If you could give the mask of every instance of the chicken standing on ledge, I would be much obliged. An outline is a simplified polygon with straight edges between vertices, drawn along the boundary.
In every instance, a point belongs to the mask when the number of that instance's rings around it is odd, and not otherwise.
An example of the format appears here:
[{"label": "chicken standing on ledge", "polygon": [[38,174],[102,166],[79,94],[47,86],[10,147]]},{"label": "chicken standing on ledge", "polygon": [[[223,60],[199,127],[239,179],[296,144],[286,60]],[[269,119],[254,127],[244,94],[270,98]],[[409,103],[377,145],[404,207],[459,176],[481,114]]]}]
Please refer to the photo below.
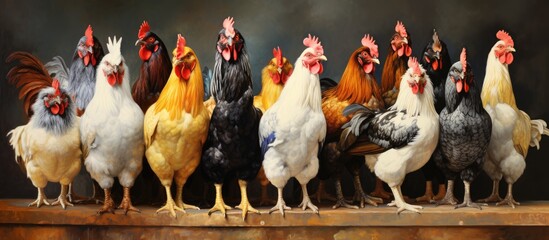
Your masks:
[{"label": "chicken standing on ledge", "polygon": [[438,115],[434,107],[433,88],[430,79],[415,58],[410,58],[408,62],[409,68],[404,75],[400,84],[400,92],[395,104],[387,110],[377,113],[361,105],[355,104],[351,105],[344,110],[345,115],[354,113],[353,119],[345,125],[339,144],[340,149],[349,154],[362,156],[366,155],[366,164],[378,177],[389,185],[396,199],[388,205],[398,207],[397,213],[407,210],[418,212],[423,207],[408,204],[404,201],[401,191],[401,186],[407,173],[418,170],[429,160],[438,142],[439,128]]},{"label": "chicken standing on ledge", "polygon": [[[186,40],[178,34],[177,46],[173,53],[174,57],[173,71],[157,102],[152,105],[145,115],[144,128],[146,151],[147,159],[152,169],[165,187],[167,199],[166,205],[156,212],[167,211],[173,216],[177,216],[175,210],[185,212],[185,208],[198,209],[197,207],[183,203],[183,187],[188,178],[194,171],[200,162],[202,146],[206,140],[210,118],[208,112],[202,102],[204,92],[200,64],[196,55],[192,49],[186,45]],[[174,177],[177,189],[175,204],[170,189]]]},{"label": "chicken standing on ledge", "polygon": [[59,182],[61,186],[61,192],[58,198],[52,205],[60,205],[64,208],[73,205],[67,200],[68,186],[81,169],[81,158],[79,126],[79,120],[76,114],[76,107],[65,90],[61,88],[58,80],[51,78],[48,72],[39,60],[29,53],[15,52],[8,57],[7,62],[18,60],[20,64],[12,68],[8,73],[7,78],[9,82],[20,88],[20,98],[24,98],[25,111],[30,120],[26,125],[20,126],[10,131],[7,136],[11,136],[9,141],[15,151],[16,161],[38,191],[37,199],[29,205],[39,207],[43,204],[50,205],[44,193],[44,189],[48,182]]},{"label": "chicken standing on ledge", "polygon": [[[254,106],[260,109],[263,113],[273,105],[279,97],[284,86],[293,71],[293,65],[283,56],[280,47],[273,49],[273,57],[266,66],[262,69],[262,87],[260,93],[254,97]],[[269,182],[262,167],[258,174],[257,179],[259,180],[261,188],[261,192],[260,205],[275,204],[273,200],[268,197],[267,187]]]},{"label": "chicken standing on ledge", "polygon": [[[357,208],[357,206],[350,205],[344,198],[341,186],[341,175],[344,168],[346,168],[352,173],[354,180],[355,193],[354,200],[358,200],[360,207],[364,207],[366,203],[377,206],[377,203],[383,203],[382,199],[374,198],[364,193],[360,179],[360,171],[365,162],[363,156],[352,156],[339,152],[337,148],[337,142],[341,134],[341,127],[350,120],[352,116],[344,116],[343,111],[346,107],[352,104],[361,104],[373,110],[379,110],[384,108],[384,104],[382,99],[380,90],[374,75],[375,68],[375,64],[379,64],[378,55],[378,47],[372,37],[365,35],[361,40],[362,46],[357,49],[351,54],[344,72],[338,85],[323,91],[322,108],[326,118],[327,126],[327,141],[321,152],[318,178],[322,181],[326,180],[330,177],[335,177],[336,187],[337,201],[333,208],[336,208],[341,206],[349,208]],[[322,83],[326,80],[322,79],[320,84],[327,85]],[[319,193],[323,189],[319,187]],[[317,195],[318,201],[321,196]]]},{"label": "chicken standing on ledge", "polygon": [[109,53],[105,55],[98,68],[95,94],[88,106],[86,112],[82,115],[80,129],[84,162],[88,171],[104,190],[105,196],[104,204],[98,213],[114,212],[114,202],[110,193],[116,176],[124,189],[123,201],[118,208],[122,208],[125,212],[138,210],[131,205],[130,189],[133,185],[136,177],[141,172],[144,149],[143,130],[143,114],[140,108],[133,100],[131,96],[129,80],[129,70],[121,53],[120,48],[122,39],[111,41],[110,36],[107,46]]},{"label": "chicken standing on ledge", "polygon": [[[526,165],[525,161],[529,146],[536,146],[539,150],[539,145],[542,135],[549,135],[549,130],[544,120],[531,120],[528,114],[518,109],[515,100],[508,65],[513,62],[514,42],[509,34],[502,30],[495,34],[499,41],[493,46],[488,55],[486,70],[481,96],[484,107],[492,119],[492,134],[487,156],[483,168],[493,181],[493,192],[487,199],[478,200],[482,202],[497,202],[497,205],[506,204],[514,208],[519,203],[514,200],[512,193],[512,187],[515,181],[522,175]],[[508,186],[506,198],[502,200],[499,195],[499,182],[503,176]]]}]

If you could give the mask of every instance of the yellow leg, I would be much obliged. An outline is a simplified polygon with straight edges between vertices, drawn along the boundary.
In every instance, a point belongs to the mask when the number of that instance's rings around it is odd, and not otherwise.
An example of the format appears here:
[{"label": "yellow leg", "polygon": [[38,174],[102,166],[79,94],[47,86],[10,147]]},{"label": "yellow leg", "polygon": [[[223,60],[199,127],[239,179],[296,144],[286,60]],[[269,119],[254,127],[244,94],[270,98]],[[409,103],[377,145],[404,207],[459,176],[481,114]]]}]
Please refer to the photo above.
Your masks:
[{"label": "yellow leg", "polygon": [[55,202],[52,203],[52,205],[61,205],[63,209],[66,209],[66,206],[73,206],[67,199],[68,186],[66,185],[61,185],[61,192],[58,198]]},{"label": "yellow leg", "polygon": [[171,195],[170,186],[165,186],[165,187],[167,198],[166,204],[155,212],[158,213],[164,211],[169,211],[169,212],[173,217],[177,217],[175,210],[181,211],[181,212],[185,213],[185,211],[184,209],[179,207],[175,204]]},{"label": "yellow leg", "polygon": [[47,205],[51,205],[47,200],[47,199],[43,191],[43,188],[37,188],[38,190],[38,194],[37,199],[33,202],[29,204],[29,207],[32,206],[36,205],[38,208],[43,204]]},{"label": "yellow leg", "polygon": [[132,205],[130,194],[130,188],[126,187],[124,187],[124,193],[122,201],[118,208],[119,209],[124,209],[124,214],[127,214],[128,211],[131,211],[140,212],[140,210],[136,208]]},{"label": "yellow leg", "polygon": [[183,209],[191,209],[200,210],[200,208],[196,206],[184,203],[183,200],[182,193],[183,195],[183,184],[178,184],[177,187],[176,198],[176,202],[177,206]]},{"label": "yellow leg", "polygon": [[214,184],[216,189],[216,194],[215,205],[208,211],[208,215],[212,215],[210,214],[217,211],[220,211],[223,215],[223,217],[226,217],[226,210],[232,209],[232,208],[224,203],[222,195],[222,184]]},{"label": "yellow leg", "polygon": [[234,207],[242,210],[242,218],[245,219],[248,211],[251,212],[260,214],[260,212],[256,209],[252,207],[248,200],[247,193],[247,182],[243,180],[238,180],[240,188],[241,194],[241,202],[238,206]]}]

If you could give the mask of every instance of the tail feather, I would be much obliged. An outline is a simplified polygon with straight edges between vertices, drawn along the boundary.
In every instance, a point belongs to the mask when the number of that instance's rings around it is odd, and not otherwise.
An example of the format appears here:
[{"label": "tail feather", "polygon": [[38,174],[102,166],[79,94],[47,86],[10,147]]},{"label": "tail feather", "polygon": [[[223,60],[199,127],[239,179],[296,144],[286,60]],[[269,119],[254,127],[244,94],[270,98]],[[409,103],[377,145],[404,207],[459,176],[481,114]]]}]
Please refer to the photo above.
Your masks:
[{"label": "tail feather", "polygon": [[60,82],[61,86],[64,90],[68,88],[69,80],[68,68],[64,60],[61,56],[54,56],[52,60],[48,62],[44,65],[47,70],[52,78],[56,78]]},{"label": "tail feather", "polygon": [[321,80],[320,78],[321,91],[323,92],[334,87],[338,85],[338,83],[332,79],[328,78],[322,78]]},{"label": "tail feather", "polygon": [[211,94],[210,91],[210,86],[212,78],[212,74],[213,74],[212,70],[205,66],[202,72],[203,78],[204,93],[204,97],[203,99],[204,101],[210,98]]},{"label": "tail feather", "polygon": [[541,140],[542,135],[544,135],[549,136],[549,129],[547,128],[547,124],[544,120],[539,119],[535,120],[530,120],[531,126],[531,139],[529,144],[531,148],[535,146],[539,151],[540,145],[539,147],[539,143]]},{"label": "tail feather", "polygon": [[28,158],[24,149],[26,148],[23,139],[24,133],[25,135],[26,126],[19,126],[9,132],[8,132],[7,136],[9,137],[9,142],[10,144],[13,148],[15,152],[15,160],[16,162],[19,166],[22,172],[26,174],[26,169],[25,165]]},{"label": "tail feather", "polygon": [[44,66],[41,61],[31,54],[26,52],[13,52],[6,60],[7,64],[15,61],[19,61],[19,64],[10,69],[7,75],[7,79],[9,83],[13,84],[20,89],[19,98],[24,100],[24,108],[26,113],[29,117],[33,115],[31,107],[39,93],[43,88],[51,86],[53,80]]},{"label": "tail feather", "polygon": [[338,144],[338,148],[344,151],[348,149],[353,145],[354,145],[362,132],[367,129],[371,120],[375,116],[375,112],[362,105],[358,104],[352,104],[344,108],[343,115],[348,116],[354,114],[350,121],[344,124],[342,127],[344,129],[342,133]]}]

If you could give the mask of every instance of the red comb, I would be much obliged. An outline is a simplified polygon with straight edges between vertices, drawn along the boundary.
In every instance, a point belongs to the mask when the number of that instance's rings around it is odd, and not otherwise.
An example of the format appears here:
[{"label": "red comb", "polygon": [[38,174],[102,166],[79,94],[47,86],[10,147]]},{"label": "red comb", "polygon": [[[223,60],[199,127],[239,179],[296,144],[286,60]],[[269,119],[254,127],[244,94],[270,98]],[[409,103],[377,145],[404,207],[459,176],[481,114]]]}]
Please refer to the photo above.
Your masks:
[{"label": "red comb", "polygon": [[223,27],[225,30],[225,35],[229,37],[234,37],[235,33],[233,25],[234,25],[234,19],[230,16],[226,18],[223,23]]},{"label": "red comb", "polygon": [[176,53],[176,57],[179,58],[183,57],[185,52],[186,40],[185,38],[180,35],[182,34],[178,34],[177,47]]},{"label": "red comb", "polygon": [[140,27],[138,34],[138,38],[141,39],[145,37],[146,33],[150,31],[150,27],[147,21],[143,21],[143,22]]},{"label": "red comb", "polygon": [[319,40],[318,37],[314,36],[312,36],[309,34],[308,33],[308,37],[303,40],[303,44],[307,47],[312,48],[314,48],[318,53],[323,54],[323,48],[321,44],[322,43],[317,40]]},{"label": "red comb", "polygon": [[402,37],[407,37],[407,34],[406,29],[402,22],[398,21],[397,22],[397,23],[395,27],[395,31],[399,33]]},{"label": "red comb", "polygon": [[92,46],[94,45],[93,38],[93,30],[91,26],[92,25],[88,25],[88,26],[85,32],[86,41],[86,45],[88,46]]},{"label": "red comb", "polygon": [[370,55],[373,57],[378,57],[378,47],[375,43],[375,40],[368,34],[363,37],[361,41],[362,45],[369,48],[370,50]]},{"label": "red comb", "polygon": [[60,95],[60,90],[59,88],[60,84],[58,80],[59,79],[54,78],[52,82],[52,86],[55,90],[55,95]]},{"label": "red comb", "polygon": [[283,63],[282,58],[282,52],[280,48],[281,47],[278,47],[273,49],[273,55],[276,59],[277,61],[277,65],[280,67],[282,67]]},{"label": "red comb", "polygon": [[506,44],[507,45],[512,47],[514,46],[514,42],[510,35],[506,32],[503,30],[501,30],[497,32],[496,36],[499,40],[503,40]]},{"label": "red comb", "polygon": [[460,62],[462,66],[462,70],[464,74],[466,71],[467,62],[466,57],[466,48],[463,48],[460,56]]},{"label": "red comb", "polygon": [[421,73],[421,70],[418,63],[417,58],[413,57],[410,57],[408,61],[408,67],[413,69],[413,72],[418,75],[422,74]]}]

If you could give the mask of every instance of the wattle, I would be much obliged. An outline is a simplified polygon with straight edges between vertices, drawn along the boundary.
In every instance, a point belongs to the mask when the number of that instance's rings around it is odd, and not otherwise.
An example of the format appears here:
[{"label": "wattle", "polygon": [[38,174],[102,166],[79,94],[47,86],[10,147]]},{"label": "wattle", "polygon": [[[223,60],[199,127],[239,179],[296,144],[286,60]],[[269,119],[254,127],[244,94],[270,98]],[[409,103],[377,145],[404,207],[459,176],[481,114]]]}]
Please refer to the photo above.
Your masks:
[{"label": "wattle", "polygon": [[148,61],[152,55],[152,52],[147,49],[146,48],[145,46],[141,46],[140,51],[139,49],[139,54],[140,58],[144,61]]}]

